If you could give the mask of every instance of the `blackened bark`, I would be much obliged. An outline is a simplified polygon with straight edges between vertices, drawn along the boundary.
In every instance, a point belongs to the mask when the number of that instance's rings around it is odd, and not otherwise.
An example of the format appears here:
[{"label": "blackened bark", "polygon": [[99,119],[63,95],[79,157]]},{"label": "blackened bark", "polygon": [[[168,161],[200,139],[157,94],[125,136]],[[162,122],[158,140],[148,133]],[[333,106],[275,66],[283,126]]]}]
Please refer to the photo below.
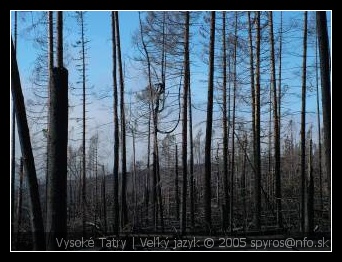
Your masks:
[{"label": "blackened bark", "polygon": [[119,182],[118,178],[119,174],[119,135],[118,112],[118,97],[117,74],[117,62],[116,55],[115,32],[115,21],[114,12],[111,13],[112,31],[112,54],[113,70],[112,74],[113,80],[113,107],[114,129],[114,160],[113,158],[114,165],[113,169],[114,193],[114,202],[113,211],[114,221],[113,228],[116,235],[119,231]]},{"label": "blackened bark", "polygon": [[30,196],[31,208],[31,226],[33,234],[33,245],[35,250],[45,250],[45,241],[43,221],[39,193],[38,184],[35,166],[27,120],[25,105],[21,86],[19,73],[13,41],[11,38],[11,87],[12,95],[16,109],[16,115],[19,139],[24,160],[25,169],[27,173]]},{"label": "blackened bark", "polygon": [[209,233],[211,229],[211,146],[212,130],[213,108],[213,89],[214,67],[214,56],[215,34],[215,11],[211,12],[210,31],[209,69],[208,90],[207,116],[206,127],[205,153],[205,175],[204,198],[204,205],[205,227],[206,231]]}]

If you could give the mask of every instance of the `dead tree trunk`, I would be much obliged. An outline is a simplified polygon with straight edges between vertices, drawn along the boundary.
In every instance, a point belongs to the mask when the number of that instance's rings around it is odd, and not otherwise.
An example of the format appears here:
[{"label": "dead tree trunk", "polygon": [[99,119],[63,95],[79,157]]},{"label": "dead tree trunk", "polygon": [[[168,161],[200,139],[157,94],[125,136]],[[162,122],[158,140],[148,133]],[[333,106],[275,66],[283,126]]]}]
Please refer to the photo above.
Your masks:
[{"label": "dead tree trunk", "polygon": [[[48,40],[49,44],[48,53],[48,57],[49,77],[48,98],[48,123],[47,130],[49,129],[50,121],[51,110],[52,106],[51,105],[51,86],[52,80],[51,82],[53,72],[54,62],[54,53],[53,49],[54,41],[53,20],[53,11],[49,11],[48,14],[48,29],[49,35]],[[45,217],[47,220],[47,210],[48,200],[47,196],[48,194],[49,169],[49,153],[50,143],[49,130],[47,133],[47,144],[46,159],[46,163],[45,190],[45,196],[46,194],[45,203]]]},{"label": "dead tree trunk", "polygon": [[49,152],[49,177],[47,221],[47,250],[58,250],[57,240],[66,239],[67,229],[67,155],[68,133],[68,73],[67,69],[63,67],[63,18],[61,10],[57,17],[57,61],[58,59],[57,67],[53,69],[51,88],[51,102],[49,130],[50,147]]},{"label": "dead tree trunk", "polygon": [[[11,229],[12,237],[13,237],[14,228],[14,224],[15,204],[15,142],[16,129],[15,126],[15,111],[14,100],[12,103],[12,123],[11,152]],[[15,53],[17,49],[17,11],[15,11],[14,32],[14,41]]]},{"label": "dead tree trunk", "polygon": [[178,148],[176,143],[175,150],[175,192],[176,210],[176,217],[177,221],[180,221],[180,207],[179,190],[179,181],[178,162]]},{"label": "dead tree trunk", "polygon": [[43,221],[39,193],[38,184],[35,166],[27,120],[24,99],[21,86],[19,72],[15,53],[15,49],[13,44],[13,40],[11,38],[11,87],[12,95],[16,109],[16,115],[19,139],[24,160],[25,169],[27,173],[30,196],[31,210],[31,225],[33,236],[33,245],[35,250],[45,250],[45,241]]},{"label": "dead tree trunk", "polygon": [[237,55],[237,40],[238,36],[237,35],[237,12],[235,12],[235,19],[234,46],[233,69],[234,73],[233,84],[233,102],[232,123],[232,151],[230,179],[230,206],[229,204],[230,210],[229,214],[230,216],[229,220],[230,224],[230,232],[234,231],[233,230],[234,206],[234,187],[235,165],[235,138],[234,140],[235,132],[235,127],[236,105],[236,100],[237,78],[237,61],[236,63]]},{"label": "dead tree trunk", "polygon": [[24,161],[22,157],[21,157],[20,161],[19,180],[18,197],[17,216],[17,228],[16,245],[17,249],[19,247],[21,230],[22,218],[22,206],[23,188],[24,169]]},{"label": "dead tree trunk", "polygon": [[260,30],[261,32],[260,25],[260,13],[259,10],[256,14],[256,69],[255,92],[255,127],[254,125],[255,131],[255,135],[254,156],[255,178],[255,226],[257,230],[260,230],[261,224],[261,168],[260,145],[260,87],[260,47],[261,37]]},{"label": "dead tree trunk", "polygon": [[103,176],[102,181],[102,198],[103,210],[104,228],[104,234],[106,234],[107,230],[107,207],[106,190],[106,177],[104,167],[104,165],[102,165],[102,172]]},{"label": "dead tree trunk", "polygon": [[82,229],[83,235],[85,238],[86,234],[86,220],[87,204],[86,183],[87,185],[86,176],[86,97],[85,64],[85,50],[84,29],[83,12],[80,12],[81,28],[81,42],[82,48],[81,46],[82,58],[81,56],[82,62]]},{"label": "dead tree trunk", "polygon": [[[136,120],[135,120],[132,127],[131,128],[132,141],[133,155],[133,161],[132,165],[133,169],[132,176],[132,187],[133,193],[132,191],[133,197],[133,207],[134,205],[133,212],[133,227],[137,226],[136,225],[137,215],[138,210],[137,209],[137,194],[138,188],[136,184],[136,176],[137,178],[136,169],[136,143],[135,139],[136,127],[137,123]],[[130,109],[131,111],[131,106]]]},{"label": "dead tree trunk", "polygon": [[223,53],[223,57],[222,61],[223,71],[222,70],[223,78],[223,109],[222,114],[223,114],[222,118],[223,132],[223,172],[224,192],[224,196],[223,219],[223,228],[226,229],[228,225],[228,219],[229,199],[229,195],[228,172],[228,134],[227,111],[227,65],[226,42],[226,13],[224,10],[222,13],[222,37],[223,47],[222,45]]},{"label": "dead tree trunk", "polygon": [[121,49],[119,25],[119,16],[117,11],[114,12],[115,16],[115,26],[117,53],[118,65],[120,84],[120,106],[121,128],[121,137],[122,151],[121,149],[122,154],[121,158],[122,162],[121,171],[121,177],[122,175],[121,184],[121,226],[124,227],[128,221],[127,212],[127,205],[126,198],[127,184],[126,179],[127,181],[126,154],[126,128],[125,109],[124,86],[124,82],[122,62],[121,55]]},{"label": "dead tree trunk", "polygon": [[320,64],[321,79],[322,101],[323,123],[323,133],[324,151],[326,171],[328,183],[328,187],[329,195],[330,197],[331,179],[331,110],[331,89],[330,76],[329,41],[327,29],[327,20],[325,11],[320,11],[316,13],[317,27],[317,34],[319,46]]},{"label": "dead tree trunk", "polygon": [[306,226],[308,220],[306,204],[307,199],[306,188],[306,154],[305,150],[306,134],[306,67],[307,45],[307,13],[305,10],[304,14],[304,18],[303,53],[302,76],[302,98],[301,121],[301,228],[302,232],[305,232]]},{"label": "dead tree trunk", "polygon": [[[148,152],[147,166],[148,172],[146,176],[145,184],[146,210],[146,215],[148,218],[149,212],[149,194],[150,180],[149,178],[151,174],[150,165],[150,159],[151,137],[151,118],[154,124],[155,118],[155,114],[153,96],[152,86],[151,71],[151,66],[149,53],[143,36],[143,29],[141,21],[140,12],[139,13],[139,18],[141,38],[142,43],[146,57],[147,62],[148,80],[149,80],[148,85],[150,97],[149,109],[148,132]],[[156,226],[155,215],[156,207],[155,209],[156,203],[156,196],[155,173],[153,169],[152,180],[152,223],[155,228]],[[156,132],[154,127],[153,131]],[[153,157],[153,161],[155,160]]]},{"label": "dead tree trunk", "polygon": [[243,167],[241,181],[242,179],[242,194],[243,212],[243,218],[244,220],[243,225],[244,231],[246,231],[247,225],[247,214],[246,195],[246,172],[247,154],[247,143],[248,143],[247,139],[247,135],[245,132],[244,136],[243,145],[243,163],[242,165]]},{"label": "dead tree trunk", "polygon": [[194,185],[194,154],[193,137],[192,116],[191,88],[189,83],[189,106],[188,104],[189,112],[189,125],[190,153],[189,169],[190,179],[190,211],[191,229],[194,230],[195,226],[195,206]]},{"label": "dead tree trunk", "polygon": [[113,78],[113,102],[114,134],[114,160],[113,158],[114,164],[113,170],[114,194],[114,200],[113,215],[114,219],[113,228],[114,234],[119,234],[119,182],[118,178],[119,174],[119,136],[118,113],[118,97],[117,74],[117,59],[115,39],[115,19],[114,12],[111,13],[112,31],[112,50],[113,70],[112,74]]},{"label": "dead tree trunk", "polygon": [[318,67],[319,69],[318,62],[318,42],[316,37],[316,45],[315,60],[315,64],[316,84],[316,97],[317,117],[317,121],[318,141],[318,162],[319,168],[318,166],[319,178],[319,185],[320,205],[320,212],[323,212],[323,193],[322,164],[322,147],[321,130],[320,109],[319,90]]},{"label": "dead tree trunk", "polygon": [[215,34],[215,11],[211,12],[210,30],[209,69],[208,92],[207,114],[206,129],[205,152],[205,174],[204,197],[204,205],[205,227],[206,231],[209,233],[211,229],[211,144],[212,136],[213,102],[213,91],[214,69],[214,56]]},{"label": "dead tree trunk", "polygon": [[279,132],[281,132],[281,110],[282,86],[281,88],[282,80],[282,57],[283,33],[283,13],[281,10],[280,15],[280,26],[279,45],[279,58],[278,77],[278,114],[279,128]]},{"label": "dead tree trunk", "polygon": [[274,149],[275,167],[275,182],[276,186],[275,191],[276,200],[277,220],[278,227],[283,228],[282,215],[282,207],[281,180],[280,157],[280,139],[279,120],[278,115],[279,111],[276,84],[275,60],[274,44],[273,23],[273,15],[272,11],[269,12],[270,38],[270,43],[271,77],[271,83],[273,91],[273,108],[274,130],[274,145],[275,151]]},{"label": "dead tree trunk", "polygon": [[[258,167],[257,147],[256,142],[257,144],[256,121],[256,110],[257,112],[256,103],[256,87],[255,83],[258,80],[259,76],[256,77],[255,82],[254,79],[255,75],[254,70],[254,53],[253,44],[252,37],[253,39],[252,30],[252,25],[251,14],[252,13],[248,12],[248,20],[249,42],[250,64],[251,91],[252,103],[252,131],[253,139],[252,137],[253,144],[253,148],[254,170],[253,168],[255,179],[255,190],[256,188],[255,195],[255,202],[257,208],[257,203],[260,199],[257,194],[260,194],[260,189],[258,192],[257,188],[259,188],[257,178],[259,174],[260,169]],[[255,218],[255,224],[258,228],[257,214],[256,212]],[[260,53],[260,42],[257,46],[257,54]],[[260,74],[258,67],[256,73],[256,74]],[[257,24],[260,23],[257,19]],[[255,211],[258,212],[258,207]],[[259,28],[256,29],[259,30]],[[260,38],[260,32],[259,35]],[[259,64],[256,65],[259,66]]]},{"label": "dead tree trunk", "polygon": [[[191,97],[190,72],[190,59],[189,57],[187,73],[189,75],[188,80],[189,84],[188,85],[188,94],[189,102],[188,100],[189,127],[190,151],[189,167],[190,183],[190,214],[191,226],[191,230],[194,230],[195,224],[195,207],[194,186],[194,155],[193,134],[192,113],[192,101]],[[190,29],[190,21],[189,23],[189,27],[188,32]],[[188,50],[189,53],[188,56],[190,56],[190,51]],[[188,44],[188,49],[189,49],[189,42]],[[190,41],[189,38],[188,41]]]},{"label": "dead tree trunk", "polygon": [[182,134],[182,161],[183,179],[182,202],[182,209],[181,226],[182,234],[186,234],[186,221],[187,216],[186,212],[187,200],[187,118],[188,96],[188,92],[190,81],[190,76],[189,53],[189,20],[190,22],[189,12],[185,12],[185,20],[184,43],[184,74],[183,97],[183,111]]},{"label": "dead tree trunk", "polygon": [[307,205],[308,219],[307,228],[306,232],[311,233],[313,233],[314,227],[314,186],[313,167],[313,162],[312,143],[312,139],[310,139],[309,150],[309,154],[308,175],[309,173],[308,182],[307,192],[308,198]]}]

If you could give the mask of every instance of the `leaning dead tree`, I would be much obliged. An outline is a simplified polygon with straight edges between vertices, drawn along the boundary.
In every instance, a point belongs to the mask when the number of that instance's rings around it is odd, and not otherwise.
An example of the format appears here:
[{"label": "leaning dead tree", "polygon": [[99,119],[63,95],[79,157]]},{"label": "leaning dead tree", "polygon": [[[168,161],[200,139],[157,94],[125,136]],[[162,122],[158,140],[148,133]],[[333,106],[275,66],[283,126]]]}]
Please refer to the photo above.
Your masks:
[{"label": "leaning dead tree", "polygon": [[45,250],[45,242],[43,221],[39,194],[38,183],[36,173],[35,164],[33,155],[29,130],[27,120],[25,105],[21,85],[19,72],[15,53],[15,49],[13,44],[13,40],[11,38],[11,88],[14,104],[16,108],[16,115],[19,139],[22,153],[24,160],[24,164],[27,175],[30,196],[31,210],[30,208],[31,227],[33,235],[33,248],[36,250]]},{"label": "leaning dead tree", "polygon": [[[12,127],[11,148],[11,231],[13,235],[14,227],[14,222],[15,196],[15,136],[16,132],[15,127],[15,110],[14,103],[12,103]],[[17,50],[17,11],[15,12],[14,33],[14,40],[15,50]]]}]

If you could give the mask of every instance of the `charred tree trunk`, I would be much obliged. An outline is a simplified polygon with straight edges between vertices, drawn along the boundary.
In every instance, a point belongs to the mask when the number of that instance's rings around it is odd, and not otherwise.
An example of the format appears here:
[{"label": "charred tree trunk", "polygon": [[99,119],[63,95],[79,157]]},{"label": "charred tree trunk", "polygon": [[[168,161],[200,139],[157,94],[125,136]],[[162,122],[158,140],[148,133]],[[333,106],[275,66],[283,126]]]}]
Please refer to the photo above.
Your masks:
[{"label": "charred tree trunk", "polygon": [[[190,210],[191,230],[193,231],[195,227],[195,206],[194,185],[194,155],[193,134],[192,113],[192,101],[191,97],[190,70],[190,57],[188,60],[188,72],[187,72],[189,76],[188,79],[188,94],[189,102],[188,100],[189,127],[190,151],[189,169],[190,181]],[[190,31],[190,21],[189,23],[189,27],[188,31]],[[190,51],[188,50],[189,53],[188,56],[190,56]],[[189,42],[188,44],[188,49],[189,49]],[[190,41],[189,38],[188,41]]]},{"label": "charred tree trunk", "polygon": [[308,175],[309,173],[308,181],[308,185],[307,189],[308,195],[307,207],[308,217],[307,229],[306,232],[311,233],[313,233],[314,227],[314,186],[313,167],[313,162],[312,143],[312,139],[310,139],[309,150],[309,154]]},{"label": "charred tree trunk", "polygon": [[259,10],[256,14],[256,73],[255,71],[256,76],[255,83],[255,127],[254,125],[255,130],[254,161],[255,175],[255,226],[258,231],[261,227],[261,168],[260,145],[260,44],[261,40],[260,27],[260,14]]},{"label": "charred tree trunk", "polygon": [[20,161],[19,180],[18,197],[17,216],[17,228],[16,245],[17,249],[19,247],[21,230],[22,218],[22,206],[23,188],[24,169],[24,161],[22,157],[21,157]]},{"label": "charred tree trunk", "polygon": [[126,195],[127,187],[126,178],[127,174],[126,161],[126,128],[125,111],[124,84],[123,71],[121,55],[120,30],[119,32],[119,16],[117,11],[114,12],[115,18],[115,26],[117,53],[118,65],[120,84],[120,107],[121,127],[122,159],[122,164],[121,168],[122,172],[121,187],[121,223],[122,229],[126,225],[128,221],[127,212],[127,208]]},{"label": "charred tree trunk", "polygon": [[[51,86],[52,80],[51,82],[53,72],[54,62],[54,49],[53,51],[54,46],[54,42],[53,21],[53,11],[49,11],[48,14],[48,24],[49,40],[48,38],[49,43],[48,56],[49,77],[48,98],[48,123],[47,130],[49,129],[50,121],[50,117],[51,113],[50,109],[52,108],[51,101],[50,96],[51,98]],[[50,143],[49,130],[47,133],[47,142],[46,163],[46,168],[45,187],[46,185],[45,192],[46,197],[45,200],[45,217],[47,220],[47,213],[48,197],[47,199],[48,191],[48,183],[49,179],[48,177],[49,173],[48,169],[49,165],[49,153]]]},{"label": "charred tree trunk", "polygon": [[304,15],[304,24],[303,47],[303,53],[302,76],[302,98],[301,121],[301,228],[303,233],[307,229],[306,225],[308,221],[308,215],[306,205],[307,198],[306,189],[306,154],[305,150],[306,134],[306,68],[307,46],[307,13],[305,10]]},{"label": "charred tree trunk", "polygon": [[228,172],[228,133],[227,110],[227,65],[226,42],[226,13],[224,10],[222,13],[222,35],[223,47],[222,45],[223,53],[223,58],[222,63],[223,69],[222,73],[223,75],[223,110],[222,114],[223,114],[222,120],[223,130],[223,171],[224,193],[224,197],[223,220],[223,228],[226,229],[228,225],[228,214],[227,210],[229,209],[229,195]]},{"label": "charred tree trunk", "polygon": [[245,132],[244,136],[243,147],[244,154],[243,155],[243,167],[241,181],[242,179],[242,195],[243,211],[243,215],[244,221],[243,225],[244,231],[246,231],[247,225],[247,214],[246,195],[246,172],[247,154],[247,135]]},{"label": "charred tree trunk", "polygon": [[85,48],[84,33],[84,29],[83,12],[80,12],[81,28],[81,38],[82,66],[82,233],[85,238],[86,234],[86,219],[87,205],[86,182],[86,88],[85,83],[86,85],[85,76]]},{"label": "charred tree trunk", "polygon": [[59,11],[57,17],[57,67],[53,69],[51,83],[51,92],[50,97],[51,101],[49,135],[50,142],[49,157],[48,207],[47,214],[47,250],[58,250],[57,239],[65,239],[67,234],[67,155],[68,133],[68,73],[67,69],[63,67],[63,16],[61,11]]},{"label": "charred tree trunk", "polygon": [[104,167],[104,165],[102,165],[102,172],[103,176],[102,181],[102,198],[103,210],[104,228],[104,234],[106,234],[107,230],[107,207],[106,190],[106,177]]},{"label": "charred tree trunk", "polygon": [[[12,238],[13,240],[14,224],[15,204],[15,142],[16,129],[15,126],[15,114],[16,114],[15,110],[14,101],[12,103],[12,124],[11,145],[11,228]],[[15,11],[14,32],[14,41],[15,53],[17,49],[17,11]]]},{"label": "charred tree trunk", "polygon": [[33,235],[33,245],[35,250],[45,250],[45,241],[43,221],[39,193],[38,184],[35,166],[27,120],[24,99],[21,86],[19,73],[13,41],[11,38],[11,87],[12,95],[16,109],[16,115],[19,139],[24,160],[25,169],[27,173],[30,196],[31,210],[31,227]]},{"label": "charred tree trunk", "polygon": [[183,97],[183,111],[182,134],[182,161],[183,179],[182,202],[182,211],[181,226],[182,234],[186,233],[187,212],[186,214],[187,208],[186,210],[187,202],[187,127],[188,93],[190,81],[190,76],[189,53],[189,24],[190,19],[189,12],[185,12],[185,20],[184,43],[184,74]]},{"label": "charred tree trunk", "polygon": [[180,207],[179,190],[179,180],[178,163],[178,148],[176,143],[175,150],[175,192],[176,210],[176,217],[177,221],[180,221]]},{"label": "charred tree trunk", "polygon": [[210,39],[209,62],[209,68],[208,91],[207,118],[206,125],[205,155],[205,174],[204,197],[204,205],[205,227],[206,231],[209,233],[211,229],[211,147],[212,133],[213,111],[213,91],[214,69],[214,57],[215,35],[215,11],[211,12],[210,31]]},{"label": "charred tree trunk", "polygon": [[148,218],[149,213],[149,209],[150,191],[150,179],[151,173],[150,164],[150,160],[151,142],[151,108],[149,103],[149,108],[148,127],[148,136],[147,155],[147,171],[145,179],[145,202],[146,214],[146,218]]},{"label": "charred tree trunk", "polygon": [[119,182],[118,178],[119,174],[119,136],[118,113],[118,97],[117,74],[117,59],[115,37],[116,33],[115,24],[115,19],[114,12],[111,13],[112,27],[112,54],[113,70],[112,74],[113,80],[113,106],[114,114],[113,112],[114,124],[114,160],[113,158],[114,164],[113,170],[114,192],[114,207],[113,207],[114,225],[113,223],[114,234],[119,234]]},{"label": "charred tree trunk", "polygon": [[282,215],[282,203],[281,184],[281,180],[280,157],[280,139],[279,120],[278,113],[279,113],[277,93],[276,84],[275,60],[274,44],[273,23],[273,15],[272,11],[269,12],[270,38],[270,46],[271,82],[273,93],[273,109],[274,131],[274,145],[275,151],[274,149],[275,167],[275,182],[276,186],[275,191],[276,200],[277,220],[278,227],[283,228]]},{"label": "charred tree trunk", "polygon": [[[150,183],[150,178],[151,174],[150,165],[150,159],[151,137],[151,119],[153,120],[153,124],[155,119],[154,114],[155,114],[153,98],[152,84],[151,73],[151,66],[149,53],[146,46],[143,35],[143,29],[141,21],[140,12],[139,13],[139,19],[140,27],[141,39],[146,57],[147,63],[148,77],[149,83],[148,81],[149,86],[150,98],[149,109],[148,132],[148,154],[147,165],[148,173],[146,176],[145,184],[146,210],[146,215],[148,218],[149,212],[149,197],[150,189],[149,191]],[[153,169],[152,180],[152,220],[153,226],[156,226],[155,215],[156,196],[155,191],[155,182],[154,171]]]},{"label": "charred tree trunk", "polygon": [[323,135],[324,151],[326,171],[328,183],[328,187],[329,195],[330,197],[331,183],[331,110],[331,89],[330,76],[329,41],[327,29],[327,20],[325,11],[320,11],[316,13],[317,27],[317,34],[319,46],[320,65],[321,79],[322,101],[323,123]]},{"label": "charred tree trunk", "polygon": [[316,46],[315,59],[316,89],[316,97],[317,117],[317,121],[318,141],[318,158],[319,158],[318,162],[319,168],[318,166],[319,178],[319,184],[320,204],[320,211],[323,212],[323,193],[322,164],[322,149],[321,128],[320,109],[319,90],[318,67],[319,69],[318,62],[318,42],[316,37]]},{"label": "charred tree trunk", "polygon": [[133,156],[133,160],[132,167],[133,165],[132,183],[132,187],[133,193],[132,191],[133,197],[133,207],[134,205],[133,214],[133,227],[137,226],[136,225],[137,215],[137,194],[138,188],[136,184],[136,143],[135,139],[136,127],[136,122],[135,120],[133,126],[131,129],[132,140]]},{"label": "charred tree trunk", "polygon": [[237,77],[237,65],[236,67],[237,61],[236,63],[237,55],[237,37],[238,39],[237,32],[237,12],[235,12],[235,30],[234,37],[235,35],[234,44],[234,54],[233,65],[234,69],[233,90],[233,102],[232,123],[232,150],[231,154],[232,154],[231,164],[230,185],[230,213],[229,211],[230,217],[229,221],[230,223],[230,232],[234,231],[233,230],[233,226],[234,210],[233,211],[234,203],[234,187],[235,165],[235,138],[234,140],[235,132],[235,126],[236,104],[236,99]]},{"label": "charred tree trunk", "polygon": [[195,202],[194,181],[194,154],[193,137],[192,116],[191,88],[189,83],[189,106],[188,104],[189,112],[189,121],[190,151],[189,171],[190,177],[190,211],[191,229],[194,230],[195,226]]}]

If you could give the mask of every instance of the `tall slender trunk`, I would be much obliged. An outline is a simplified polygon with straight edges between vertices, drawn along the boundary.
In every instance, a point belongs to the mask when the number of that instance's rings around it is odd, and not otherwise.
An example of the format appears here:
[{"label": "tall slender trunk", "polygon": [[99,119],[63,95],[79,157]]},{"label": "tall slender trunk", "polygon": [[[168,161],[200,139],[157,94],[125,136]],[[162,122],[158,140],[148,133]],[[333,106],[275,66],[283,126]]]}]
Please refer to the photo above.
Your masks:
[{"label": "tall slender trunk", "polygon": [[204,199],[204,205],[205,227],[206,231],[209,233],[211,229],[211,150],[212,130],[213,108],[213,91],[214,69],[214,57],[215,35],[215,11],[211,11],[210,31],[209,68],[208,91],[207,115],[206,128],[205,153],[205,176]]},{"label": "tall slender trunk", "polygon": [[255,85],[255,134],[254,157],[255,179],[255,226],[257,230],[260,230],[261,224],[261,168],[260,145],[260,47],[261,37],[260,30],[261,32],[260,25],[260,13],[259,10],[256,14],[256,69],[255,76],[256,74]]},{"label": "tall slender trunk", "polygon": [[107,231],[107,209],[106,192],[106,176],[104,168],[104,165],[102,165],[102,195],[103,213],[104,227],[104,231],[105,235]]},{"label": "tall slender trunk", "polygon": [[[329,197],[331,193],[331,88],[330,75],[329,42],[327,27],[327,20],[325,11],[316,12],[317,32],[318,41],[319,45],[320,65],[321,79],[322,101],[323,123],[323,136],[324,150],[326,173],[328,184]],[[330,208],[330,201],[329,206]]]},{"label": "tall slender trunk", "polygon": [[[269,128],[268,133],[269,131],[268,140],[268,173],[266,179],[267,184],[266,185],[266,191],[269,196],[273,196],[273,189],[274,185],[273,180],[273,171],[274,167],[272,165],[272,103],[272,96],[272,86],[270,86],[269,91]],[[266,206],[269,208],[273,208],[268,205]]]},{"label": "tall slender trunk", "polygon": [[150,182],[150,175],[151,177],[150,163],[151,137],[151,111],[150,102],[149,104],[148,129],[148,136],[147,155],[147,170],[145,178],[145,202],[146,214],[146,218],[148,217],[149,213],[149,206]]},{"label": "tall slender trunk", "polygon": [[304,13],[304,18],[303,53],[302,76],[302,98],[301,121],[301,228],[302,232],[305,232],[308,217],[306,205],[307,198],[306,189],[306,154],[305,150],[306,134],[306,68],[307,46],[307,10]]},{"label": "tall slender trunk", "polygon": [[[149,176],[151,175],[150,168],[150,158],[151,136],[151,118],[154,124],[155,118],[155,114],[153,96],[152,84],[151,73],[151,66],[149,53],[146,46],[143,35],[143,27],[141,22],[140,11],[139,13],[139,19],[140,27],[141,39],[146,57],[147,61],[148,79],[148,86],[150,98],[149,108],[149,112],[148,135],[148,158],[147,165],[148,173],[146,177],[146,187],[145,191],[146,199],[146,214],[148,218],[149,191],[149,184],[150,186]],[[156,227],[155,214],[156,208],[156,182],[154,169],[153,168],[152,181],[152,223],[154,227]],[[152,130],[155,132],[155,128]],[[155,134],[153,137],[154,137],[155,140]],[[155,160],[153,157],[153,161]]]},{"label": "tall slender trunk", "polygon": [[234,74],[233,72],[234,77],[233,82],[233,96],[232,129],[232,154],[231,164],[230,185],[230,213],[229,211],[230,217],[230,232],[234,231],[233,230],[233,226],[234,210],[233,212],[234,204],[234,187],[235,165],[235,138],[234,140],[235,132],[235,127],[236,105],[236,100],[237,78],[237,61],[236,63],[237,55],[237,20],[238,22],[237,16],[237,12],[235,12],[235,29],[234,38],[235,36],[234,43],[234,51],[233,68]]},{"label": "tall slender trunk", "polygon": [[122,209],[121,218],[121,226],[124,227],[128,221],[127,212],[126,194],[127,190],[126,175],[127,177],[126,158],[126,128],[125,111],[124,84],[123,71],[121,55],[121,51],[119,19],[118,11],[114,11],[115,19],[115,23],[116,31],[115,29],[116,37],[117,53],[118,65],[120,84],[120,106],[121,128],[121,135],[122,151],[121,149],[122,154],[121,158],[122,162],[121,171],[122,169],[121,190],[121,211]]},{"label": "tall slender trunk", "polygon": [[308,199],[307,204],[308,220],[306,232],[311,233],[313,233],[314,227],[314,186],[313,167],[313,161],[312,142],[312,138],[310,139],[309,150],[309,154],[308,175],[309,173],[308,180],[308,184],[307,189]]},{"label": "tall slender trunk", "polygon": [[323,212],[323,188],[322,169],[322,150],[321,133],[321,129],[320,110],[319,89],[319,84],[318,67],[319,69],[318,62],[318,41],[316,37],[315,54],[315,64],[316,84],[316,97],[317,117],[317,121],[318,141],[318,158],[319,185],[320,205],[320,212]]},{"label": "tall slender trunk", "polygon": [[[159,103],[160,95],[165,92],[165,85],[166,81],[165,77],[166,65],[166,36],[165,31],[166,25],[165,20],[166,22],[166,12],[163,12],[163,21],[162,38],[161,71],[161,75],[162,81],[161,85],[162,90],[158,91],[160,84],[158,84],[156,99],[154,128],[155,132],[154,133],[154,157],[155,155],[154,165],[155,169],[154,169],[156,181],[156,197],[158,206],[155,210],[155,222],[156,222],[155,226],[157,226],[158,215],[158,211],[159,211],[161,230],[163,233],[164,229],[163,201],[161,189],[160,174],[159,152],[158,143],[158,114],[163,110],[159,108]],[[164,106],[164,100],[163,103],[162,109]]]},{"label": "tall slender trunk", "polygon": [[136,144],[135,138],[136,126],[136,121],[135,121],[131,130],[132,139],[133,157],[133,168],[132,181],[133,199],[134,208],[133,211],[133,217],[134,221],[133,225],[134,227],[136,222],[137,208],[137,192],[138,188],[136,184]]},{"label": "tall slender trunk", "polygon": [[279,42],[279,58],[278,77],[278,110],[279,132],[281,132],[281,105],[282,89],[281,84],[282,86],[282,51],[283,39],[283,13],[284,12],[280,11],[280,23]]},{"label": "tall slender trunk", "polygon": [[245,132],[244,136],[243,147],[243,162],[242,167],[243,165],[242,172],[242,178],[241,176],[242,184],[242,194],[243,212],[243,227],[245,232],[247,225],[247,214],[246,195],[246,170],[247,156],[246,151],[247,153],[247,135]]},{"label": "tall slender trunk", "polygon": [[117,74],[117,58],[115,38],[116,33],[114,12],[111,13],[112,31],[112,54],[113,70],[112,74],[113,80],[113,107],[114,129],[114,160],[113,158],[114,164],[113,170],[114,192],[114,209],[113,207],[114,223],[113,227],[115,235],[119,233],[119,179],[118,181],[119,173],[119,135],[118,112],[118,97]]},{"label": "tall slender trunk", "polygon": [[179,190],[179,180],[178,163],[178,152],[177,143],[175,146],[175,192],[176,210],[176,217],[177,221],[180,221],[180,207]]},{"label": "tall slender trunk", "polygon": [[[189,64],[188,73],[189,77],[188,94],[189,101],[188,102],[189,126],[189,130],[190,148],[189,170],[190,180],[190,210],[191,230],[193,231],[195,227],[195,206],[194,185],[194,154],[193,135],[193,131],[192,110],[192,100],[191,96],[190,71],[190,57],[189,59]],[[189,57],[190,55],[190,50],[189,52]]]},{"label": "tall slender trunk", "polygon": [[189,113],[188,111],[189,117],[189,124],[190,154],[189,165],[190,185],[190,210],[191,230],[193,231],[195,227],[195,198],[194,193],[195,195],[194,188],[194,155],[193,134],[192,113],[192,107],[191,90],[190,83],[189,85],[189,106],[188,104]]},{"label": "tall slender trunk", "polygon": [[187,211],[186,207],[187,197],[187,119],[188,95],[190,80],[190,76],[189,53],[189,33],[190,17],[189,12],[185,12],[185,20],[184,43],[184,75],[183,98],[183,111],[182,134],[182,163],[183,179],[182,202],[182,213],[181,224],[182,234],[186,234],[186,226],[187,216],[186,211]]},{"label": "tall slender trunk", "polygon": [[223,53],[222,66],[223,72],[222,70],[223,78],[223,110],[222,114],[223,114],[222,118],[223,132],[223,171],[224,193],[224,198],[223,219],[223,226],[225,230],[228,224],[227,222],[228,216],[227,212],[229,205],[229,195],[228,172],[228,139],[227,106],[227,65],[226,42],[226,13],[224,10],[222,13],[222,40],[223,46],[222,44]]},{"label": "tall slender trunk", "polygon": [[31,227],[33,234],[33,245],[35,250],[45,250],[45,241],[43,220],[40,201],[37,177],[36,172],[29,131],[24,100],[21,85],[19,71],[13,41],[11,38],[11,87],[12,95],[16,109],[16,115],[19,139],[21,147],[21,150],[24,160],[25,169],[27,173],[29,188],[31,206]]},{"label": "tall slender trunk", "polygon": [[82,58],[82,230],[83,236],[86,236],[86,213],[87,209],[86,188],[86,92],[85,69],[85,52],[84,33],[84,29],[83,12],[80,12],[81,28],[81,42],[82,48],[81,46]]},{"label": "tall slender trunk", "polygon": [[278,227],[283,228],[282,215],[282,202],[281,197],[282,199],[281,188],[281,180],[280,157],[280,139],[279,122],[278,113],[279,113],[276,83],[275,59],[274,46],[273,22],[273,15],[272,11],[269,12],[270,38],[270,42],[271,76],[271,83],[273,91],[273,109],[274,131],[274,145],[275,151],[274,149],[275,156],[274,154],[275,162],[275,182],[276,186],[275,191],[276,200],[277,220]]},{"label": "tall slender trunk", "polygon": [[96,143],[94,151],[95,151],[95,186],[94,207],[94,222],[95,226],[97,222],[98,204],[98,173],[97,164],[98,166],[97,151],[97,144],[98,136],[96,136]]}]

